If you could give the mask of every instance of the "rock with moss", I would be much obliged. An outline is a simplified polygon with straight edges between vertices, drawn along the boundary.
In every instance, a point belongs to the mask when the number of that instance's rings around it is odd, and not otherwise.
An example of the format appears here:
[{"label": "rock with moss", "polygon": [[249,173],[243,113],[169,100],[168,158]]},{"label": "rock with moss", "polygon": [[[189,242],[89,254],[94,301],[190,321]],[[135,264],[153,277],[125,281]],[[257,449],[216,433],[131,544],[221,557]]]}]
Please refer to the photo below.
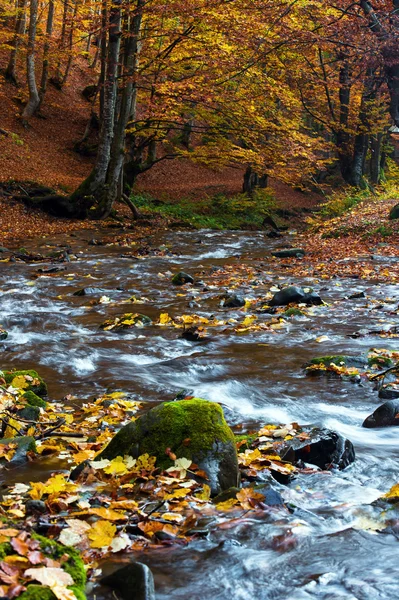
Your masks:
[{"label": "rock with moss", "polygon": [[353,356],[347,355],[327,355],[312,359],[303,365],[303,368],[307,369],[309,374],[320,371],[320,373],[325,373],[326,371],[332,364],[338,367],[355,368],[364,368],[367,364],[367,357],[362,355]]},{"label": "rock with moss", "polygon": [[[51,560],[58,561],[62,558],[62,569],[72,577],[74,584],[68,587],[74,594],[77,600],[86,600],[85,588],[86,582],[86,573],[84,563],[80,556],[79,552],[47,538],[36,534],[30,536],[40,544],[40,552],[47,558]],[[57,598],[50,588],[36,583],[33,580],[32,583],[25,582],[26,590],[19,596],[19,600],[57,600]],[[7,556],[15,555],[15,551],[10,543],[2,543],[0,546],[0,560],[5,560]]]},{"label": "rock with moss", "polygon": [[17,389],[24,390],[24,392],[32,392],[37,396],[41,398],[47,395],[47,387],[45,382],[35,370],[16,370],[14,371],[4,371],[3,376],[7,385],[11,385]]},{"label": "rock with moss", "polygon": [[399,219],[399,204],[395,204],[397,205],[394,205],[389,214],[389,218],[390,220],[394,220]]},{"label": "rock with moss", "polygon": [[297,317],[306,316],[304,312],[297,308],[293,307],[288,309],[283,313],[284,318],[285,317]]},{"label": "rock with moss", "polygon": [[185,284],[188,283],[193,284],[194,282],[194,278],[190,275],[184,272],[179,272],[172,277],[172,284],[180,286]]},{"label": "rock with moss", "polygon": [[25,391],[22,397],[27,403],[30,406],[41,408],[46,408],[48,403],[38,396],[38,395],[31,391]]},{"label": "rock with moss", "polygon": [[172,466],[173,462],[166,453],[167,448],[179,458],[185,457],[191,460],[207,473],[211,490],[213,495],[238,484],[239,473],[234,435],[225,420],[222,408],[218,404],[198,398],[163,403],[150,410],[140,418],[130,423],[121,429],[97,458],[106,458],[111,460],[116,457],[128,455],[136,457],[146,453],[157,458],[157,464],[162,470]]},{"label": "rock with moss", "polygon": [[8,332],[6,330],[1,327],[0,328],[0,340],[4,340],[7,339],[8,335]]}]

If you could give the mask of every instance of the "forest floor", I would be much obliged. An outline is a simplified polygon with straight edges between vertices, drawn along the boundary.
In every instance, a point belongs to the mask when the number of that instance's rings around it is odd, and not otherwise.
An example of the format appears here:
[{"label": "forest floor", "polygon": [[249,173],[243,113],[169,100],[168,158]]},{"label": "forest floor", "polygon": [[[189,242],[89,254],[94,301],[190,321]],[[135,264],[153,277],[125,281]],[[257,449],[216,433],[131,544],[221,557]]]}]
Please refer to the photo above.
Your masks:
[{"label": "forest floor", "polygon": [[[41,116],[32,119],[29,129],[24,128],[19,117],[21,107],[26,100],[20,89],[0,78],[0,99],[2,110],[0,126],[9,135],[0,135],[0,153],[1,161],[0,182],[17,181],[23,187],[25,182],[34,182],[51,187],[62,193],[71,193],[89,173],[94,159],[82,156],[73,151],[73,145],[83,134],[90,112],[90,104],[81,95],[82,89],[91,82],[87,65],[83,61],[72,70],[70,78],[61,92],[50,85]],[[309,232],[301,234],[300,241],[320,264],[326,257],[327,252],[329,258],[342,258],[350,254],[361,255],[372,251],[376,244],[385,244],[381,247],[385,253],[397,254],[397,225],[388,219],[389,209],[397,200],[389,198],[367,200],[336,219],[314,223]],[[135,191],[167,203],[191,202],[193,211],[201,211],[201,203],[218,195],[229,197],[237,196],[241,190],[243,173],[241,169],[228,168],[217,171],[182,160],[161,162],[141,177]],[[15,246],[28,238],[85,229],[93,230],[106,223],[55,218],[10,197],[0,191],[0,244]],[[280,209],[301,213],[304,223],[309,214],[318,209],[324,200],[320,194],[299,192],[276,180],[270,180],[270,187]],[[118,213],[129,227],[133,227],[139,238],[167,225],[172,220],[156,214],[148,215],[152,221],[147,220],[141,225],[131,225],[128,208],[123,205],[117,207]],[[297,219],[292,226],[299,225]]]}]

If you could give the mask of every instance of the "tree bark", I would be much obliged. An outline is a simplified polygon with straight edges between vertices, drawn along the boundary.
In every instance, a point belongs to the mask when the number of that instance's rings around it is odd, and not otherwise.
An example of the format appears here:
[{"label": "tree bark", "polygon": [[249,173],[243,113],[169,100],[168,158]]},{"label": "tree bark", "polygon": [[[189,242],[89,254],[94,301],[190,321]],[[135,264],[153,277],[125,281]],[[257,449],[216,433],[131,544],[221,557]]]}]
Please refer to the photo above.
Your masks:
[{"label": "tree bark", "polygon": [[16,70],[16,63],[18,50],[21,42],[21,37],[24,33],[26,22],[26,12],[27,0],[22,0],[21,6],[17,6],[17,15],[13,48],[10,54],[10,58],[5,73],[6,79],[7,79],[16,85],[18,85]]},{"label": "tree bark", "polygon": [[39,108],[40,108],[47,90],[49,67],[49,61],[50,39],[52,35],[54,17],[54,13],[55,9],[54,0],[49,0],[49,4],[46,27],[46,37],[43,49],[43,55],[42,72],[40,88],[39,97],[40,95],[40,103]]},{"label": "tree bark", "polygon": [[29,30],[28,42],[27,63],[27,77],[29,93],[29,100],[23,112],[22,117],[24,124],[26,124],[29,118],[32,117],[37,110],[40,104],[40,98],[37,89],[35,71],[35,55],[36,33],[37,20],[38,0],[30,0],[30,7]]}]

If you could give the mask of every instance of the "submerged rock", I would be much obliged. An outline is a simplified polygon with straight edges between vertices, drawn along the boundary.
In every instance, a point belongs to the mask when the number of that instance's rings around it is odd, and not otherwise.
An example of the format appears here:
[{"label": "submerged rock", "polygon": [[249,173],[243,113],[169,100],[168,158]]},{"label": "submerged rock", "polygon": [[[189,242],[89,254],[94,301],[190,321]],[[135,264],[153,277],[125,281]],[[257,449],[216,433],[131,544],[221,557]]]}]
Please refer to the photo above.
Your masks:
[{"label": "submerged rock", "polygon": [[33,392],[36,396],[43,397],[47,395],[47,387],[44,381],[35,370],[19,370],[17,371],[7,371],[3,372],[3,377],[8,385],[11,385],[17,389],[25,390],[25,394],[28,392]]},{"label": "submerged rock", "polygon": [[386,400],[391,400],[399,398],[399,389],[397,388],[392,387],[391,388],[389,384],[380,389],[378,395],[379,398]]},{"label": "submerged rock", "polygon": [[146,325],[150,325],[152,322],[151,318],[145,315],[138,313],[125,313],[125,314],[109,319],[105,321],[100,325],[100,329],[107,331],[115,330],[116,331],[121,331],[129,329],[135,327],[142,327]]},{"label": "submerged rock", "polygon": [[291,249],[284,249],[272,252],[272,256],[280,258],[292,258],[290,257],[297,258],[302,257],[305,255],[305,251],[303,249],[299,248],[293,248]]},{"label": "submerged rock", "polygon": [[101,584],[105,585],[114,589],[120,593],[123,600],[155,600],[155,596],[154,581],[152,573],[147,565],[137,562],[128,564],[128,565],[101,579]]},{"label": "submerged rock", "polygon": [[175,274],[172,279],[172,283],[175,285],[183,285],[187,283],[191,283],[190,284],[194,283],[194,278],[190,275],[184,272],[180,272],[176,274]]},{"label": "submerged rock", "polygon": [[236,294],[226,294],[223,298],[224,301],[223,306],[226,308],[239,308],[245,306],[245,299],[242,297]]},{"label": "submerged rock", "polygon": [[394,400],[390,400],[381,405],[370,415],[364,421],[362,426],[368,428],[380,427],[395,426],[399,426],[399,399]]},{"label": "submerged rock", "polygon": [[174,464],[166,453],[167,449],[175,454],[177,458],[188,458],[207,473],[212,495],[216,494],[238,484],[239,476],[235,438],[225,419],[221,405],[199,398],[163,403],[150,410],[146,414],[122,428],[100,454],[98,459],[113,459],[118,456],[130,455],[136,457],[145,453],[157,457],[157,466],[164,469]]},{"label": "submerged rock", "polygon": [[319,305],[323,304],[322,298],[313,292],[305,292],[305,290],[299,287],[295,286],[288,286],[275,294],[268,304],[271,306],[282,306],[287,305],[293,303],[303,303],[313,305]]},{"label": "submerged rock", "polygon": [[347,355],[327,355],[325,356],[317,357],[304,364],[302,368],[308,369],[307,373],[308,375],[319,374],[329,374],[333,372],[327,370],[332,364],[338,367],[355,368],[364,368],[367,363],[367,357],[362,355],[353,356]]},{"label": "submerged rock", "polygon": [[281,458],[294,464],[299,461],[316,465],[322,469],[329,469],[333,467],[344,469],[355,460],[355,452],[352,442],[336,432],[323,428],[314,427],[307,431],[305,435],[296,437],[283,443],[279,450]]}]

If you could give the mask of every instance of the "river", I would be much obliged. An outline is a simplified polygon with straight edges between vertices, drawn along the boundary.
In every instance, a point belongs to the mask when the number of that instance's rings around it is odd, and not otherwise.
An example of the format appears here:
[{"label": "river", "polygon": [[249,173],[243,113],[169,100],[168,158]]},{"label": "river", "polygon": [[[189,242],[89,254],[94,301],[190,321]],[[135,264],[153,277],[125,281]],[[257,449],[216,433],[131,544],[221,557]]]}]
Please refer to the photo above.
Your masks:
[{"label": "river", "polygon": [[[376,329],[398,323],[396,288],[390,285],[345,277],[328,280],[288,277],[285,270],[270,263],[270,251],[283,242],[270,240],[264,232],[165,232],[150,240],[151,247],[169,248],[160,255],[151,252],[140,259],[120,256],[136,251],[134,247],[88,245],[93,231],[26,242],[25,248],[45,253],[69,244],[78,260],[62,264],[67,269],[54,275],[35,277],[37,270],[49,264],[0,263],[0,323],[10,334],[2,343],[2,368],[35,368],[46,379],[51,399],[59,400],[70,392],[83,400],[107,391],[128,390],[138,401],[155,402],[171,399],[183,388],[191,390],[194,395],[222,403],[230,424],[254,428],[261,423],[316,423],[343,433],[355,446],[356,462],[344,471],[327,474],[302,475],[287,486],[275,484],[292,510],[284,516],[272,508],[267,517],[250,519],[230,530],[217,530],[188,546],[150,551],[137,557],[153,569],[158,599],[223,600],[290,600],[320,599],[371,600],[396,598],[399,591],[397,572],[397,539],[392,535],[379,533],[379,513],[370,504],[399,481],[399,428],[362,429],[362,420],[381,403],[371,385],[346,383],[338,379],[306,377],[301,365],[315,356],[326,354],[356,354],[373,347],[397,349],[397,339],[375,336],[353,339],[348,335],[363,328]],[[235,273],[240,274],[235,291],[250,299],[261,298],[277,285],[290,283],[314,287],[328,305],[312,308],[310,316],[289,318],[278,331],[255,331],[240,335],[230,330],[213,332],[209,342],[200,344],[182,339],[180,329],[154,327],[135,328],[124,334],[99,330],[98,325],[110,316],[137,310],[155,319],[164,311],[173,316],[192,313],[226,319],[244,316],[241,309],[223,309],[218,298],[225,289],[233,289]],[[205,283],[183,291],[170,283],[171,274],[183,269]],[[126,300],[133,295],[144,304],[90,304],[90,300],[106,295],[113,301]],[[16,473],[15,480],[39,477],[40,462]],[[88,286],[102,289],[96,295],[73,296],[74,291]],[[350,294],[365,291],[366,299],[346,300]],[[382,268],[389,268],[390,259],[377,256]],[[270,315],[259,314],[259,322],[270,320]],[[325,342],[315,341],[322,335],[329,337]]]}]

